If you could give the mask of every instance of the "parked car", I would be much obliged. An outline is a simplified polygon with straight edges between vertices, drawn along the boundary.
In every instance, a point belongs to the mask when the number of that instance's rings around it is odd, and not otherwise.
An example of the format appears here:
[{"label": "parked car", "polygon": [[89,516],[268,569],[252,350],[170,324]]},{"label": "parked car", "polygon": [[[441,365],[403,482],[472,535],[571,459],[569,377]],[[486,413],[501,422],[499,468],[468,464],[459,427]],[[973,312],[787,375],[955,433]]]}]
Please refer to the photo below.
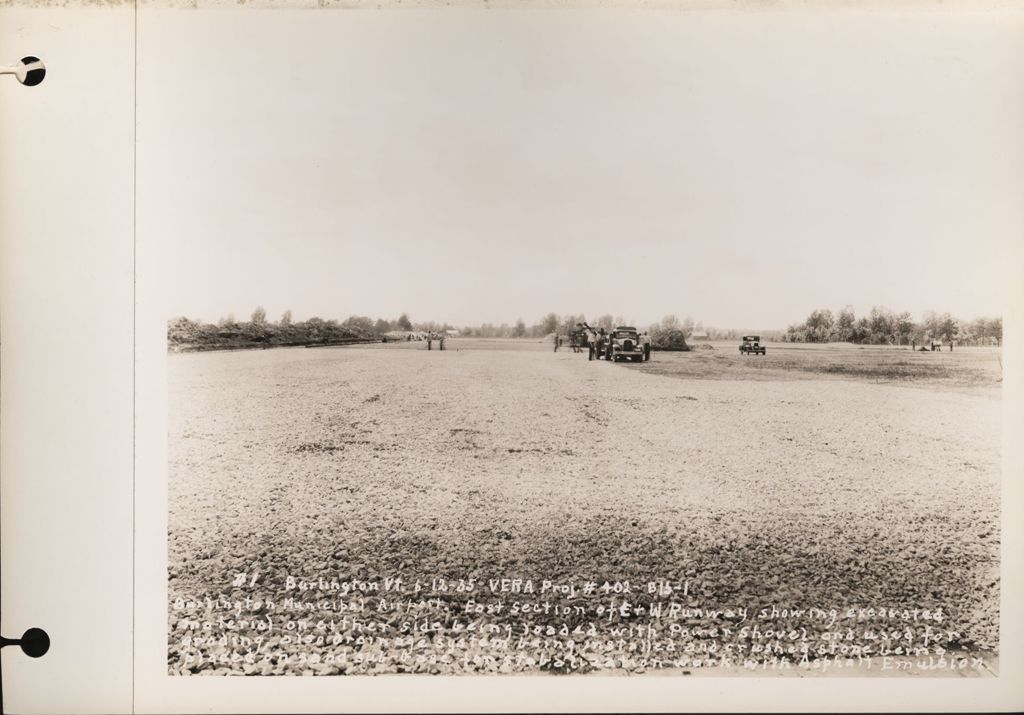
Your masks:
[{"label": "parked car", "polygon": [[642,334],[635,328],[630,326],[619,326],[612,331],[606,347],[606,359],[614,361],[621,359],[630,359],[636,362],[649,361],[651,348],[649,336]]},{"label": "parked car", "polygon": [[755,354],[766,355],[766,348],[760,344],[760,336],[744,336],[741,344],[739,348],[741,355]]}]

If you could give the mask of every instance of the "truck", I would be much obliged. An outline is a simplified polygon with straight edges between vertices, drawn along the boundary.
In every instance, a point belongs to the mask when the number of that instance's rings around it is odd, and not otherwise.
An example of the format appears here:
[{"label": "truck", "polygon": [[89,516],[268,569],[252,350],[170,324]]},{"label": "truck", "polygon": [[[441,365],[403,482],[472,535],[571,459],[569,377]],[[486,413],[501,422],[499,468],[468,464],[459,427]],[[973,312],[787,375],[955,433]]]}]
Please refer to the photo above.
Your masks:
[{"label": "truck", "polygon": [[754,336],[745,336],[742,338],[742,342],[739,348],[741,355],[754,354],[766,355],[766,348],[760,344],[760,336],[752,335]]},{"label": "truck", "polygon": [[649,337],[646,333],[642,334],[635,328],[631,326],[618,326],[610,333],[609,338],[606,342],[605,355],[606,359],[614,362],[623,359],[630,359],[635,362],[641,362],[650,360],[651,345]]},{"label": "truck", "polygon": [[585,324],[580,323],[573,329],[569,331],[569,347],[575,352],[588,349],[590,331],[582,326]]}]

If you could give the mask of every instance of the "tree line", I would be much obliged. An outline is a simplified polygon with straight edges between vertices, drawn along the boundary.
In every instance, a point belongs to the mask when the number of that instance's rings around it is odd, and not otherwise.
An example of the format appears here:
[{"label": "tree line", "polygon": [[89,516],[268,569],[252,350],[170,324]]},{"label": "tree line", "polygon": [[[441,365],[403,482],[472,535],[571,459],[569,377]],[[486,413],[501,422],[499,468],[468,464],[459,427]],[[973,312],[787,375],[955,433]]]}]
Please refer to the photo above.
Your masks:
[{"label": "tree line", "polygon": [[978,318],[972,321],[959,320],[946,313],[927,312],[916,322],[908,311],[897,313],[881,306],[873,308],[868,316],[857,317],[851,307],[847,306],[834,315],[829,309],[814,310],[802,323],[789,326],[785,331],[721,329],[708,327],[688,316],[682,319],[670,314],[654,324],[638,325],[622,316],[600,315],[589,319],[583,314],[559,314],[551,312],[529,325],[521,318],[512,323],[455,326],[446,322],[426,321],[414,323],[406,312],[391,320],[353,315],[342,321],[313,317],[303,321],[294,321],[290,310],[284,312],[276,322],[269,320],[263,307],[257,307],[246,321],[238,321],[230,314],[213,324],[180,317],[168,322],[168,341],[172,350],[196,350],[353,343],[379,341],[389,334],[409,334],[457,330],[461,336],[480,338],[517,338],[543,340],[554,334],[566,336],[582,323],[608,330],[621,325],[630,325],[649,332],[654,346],[663,349],[683,349],[696,338],[712,340],[736,340],[749,333],[757,333],[764,341],[811,342],[848,342],[862,344],[922,345],[930,341],[982,345],[1000,345],[1002,338],[1002,318]]},{"label": "tree line", "polygon": [[[595,328],[609,330],[621,325],[630,325],[649,331],[655,346],[667,349],[685,349],[686,341],[694,335],[711,340],[738,339],[745,331],[708,328],[688,315],[682,319],[670,314],[660,321],[649,325],[637,325],[620,315],[603,314],[589,319],[583,314],[559,314],[551,312],[529,325],[521,318],[513,323],[468,325],[458,326],[445,322],[429,321],[413,322],[406,312],[392,320],[353,315],[342,321],[317,317],[295,322],[290,310],[285,311],[276,322],[269,319],[264,308],[258,306],[246,321],[238,321],[232,313],[223,317],[214,324],[181,317],[168,321],[168,342],[172,350],[198,350],[331,344],[378,341],[389,335],[414,334],[457,330],[460,336],[480,338],[504,338],[545,339],[554,334],[568,336],[578,325],[586,323]],[[780,331],[761,331],[765,339],[780,339]]]},{"label": "tree line", "polygon": [[231,314],[222,318],[215,324],[197,321],[182,317],[169,321],[168,340],[171,350],[198,350],[355,343],[379,341],[386,333],[394,331],[415,332],[416,328],[405,313],[393,320],[377,319],[354,315],[343,321],[313,317],[303,321],[294,321],[290,310],[284,312],[277,322],[269,321],[263,307],[256,307],[248,321],[240,322]]},{"label": "tree line", "polygon": [[783,337],[783,341],[815,343],[836,342],[883,345],[922,345],[933,342],[948,344],[954,342],[965,345],[1002,345],[1002,318],[981,317],[971,321],[961,320],[948,313],[927,312],[916,322],[909,311],[897,313],[883,306],[872,307],[869,315],[857,317],[852,307],[846,306],[835,314],[829,309],[814,310],[802,323],[789,326]]},{"label": "tree line", "polygon": [[[630,325],[654,334],[676,332],[687,338],[697,335],[712,340],[722,340],[739,339],[746,331],[735,329],[727,330],[709,327],[689,316],[681,319],[674,315],[668,315],[660,321],[650,324],[639,324],[620,315],[603,314],[589,319],[583,314],[558,314],[553,312],[547,314],[530,326],[520,319],[513,324],[504,323],[499,325],[487,323],[477,326],[465,326],[460,331],[461,335],[484,338],[530,338],[541,339],[554,334],[567,335],[573,331],[578,324],[587,323],[593,328],[610,330],[617,326]],[[781,339],[782,331],[760,331],[766,339]]]}]

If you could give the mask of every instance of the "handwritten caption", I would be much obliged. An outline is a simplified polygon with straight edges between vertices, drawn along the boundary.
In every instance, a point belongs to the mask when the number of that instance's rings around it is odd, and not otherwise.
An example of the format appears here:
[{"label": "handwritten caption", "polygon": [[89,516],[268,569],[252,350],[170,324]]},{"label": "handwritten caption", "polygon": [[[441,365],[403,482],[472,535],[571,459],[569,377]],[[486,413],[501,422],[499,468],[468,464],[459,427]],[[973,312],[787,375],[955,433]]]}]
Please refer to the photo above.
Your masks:
[{"label": "handwritten caption", "polygon": [[958,632],[942,609],[909,608],[880,604],[851,604],[829,607],[795,604],[712,604],[691,591],[689,582],[660,578],[638,581],[561,581],[522,579],[415,579],[346,580],[288,575],[280,587],[261,595],[260,573],[238,574],[222,595],[175,598],[171,604],[170,664],[184,672],[275,674],[285,671],[312,674],[399,672],[453,673],[538,671],[587,672],[723,669],[740,675],[792,670],[826,672],[854,668],[877,674],[911,674],[916,671],[989,671],[984,656],[964,653]]}]

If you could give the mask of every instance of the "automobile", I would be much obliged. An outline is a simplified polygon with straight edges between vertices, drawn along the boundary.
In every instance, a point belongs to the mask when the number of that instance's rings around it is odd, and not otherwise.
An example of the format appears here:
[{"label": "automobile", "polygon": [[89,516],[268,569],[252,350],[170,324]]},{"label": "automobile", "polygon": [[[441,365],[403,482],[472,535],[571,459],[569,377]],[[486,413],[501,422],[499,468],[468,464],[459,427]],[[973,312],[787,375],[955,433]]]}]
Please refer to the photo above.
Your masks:
[{"label": "automobile", "polygon": [[742,338],[742,342],[739,348],[741,355],[752,354],[766,355],[766,350],[765,346],[760,345],[760,336],[752,335],[754,336],[745,336]]},{"label": "automobile", "polygon": [[649,336],[645,333],[641,334],[636,328],[629,326],[619,326],[612,330],[607,343],[605,356],[607,360],[616,361],[623,359],[630,359],[635,362],[649,361],[651,348]]}]

